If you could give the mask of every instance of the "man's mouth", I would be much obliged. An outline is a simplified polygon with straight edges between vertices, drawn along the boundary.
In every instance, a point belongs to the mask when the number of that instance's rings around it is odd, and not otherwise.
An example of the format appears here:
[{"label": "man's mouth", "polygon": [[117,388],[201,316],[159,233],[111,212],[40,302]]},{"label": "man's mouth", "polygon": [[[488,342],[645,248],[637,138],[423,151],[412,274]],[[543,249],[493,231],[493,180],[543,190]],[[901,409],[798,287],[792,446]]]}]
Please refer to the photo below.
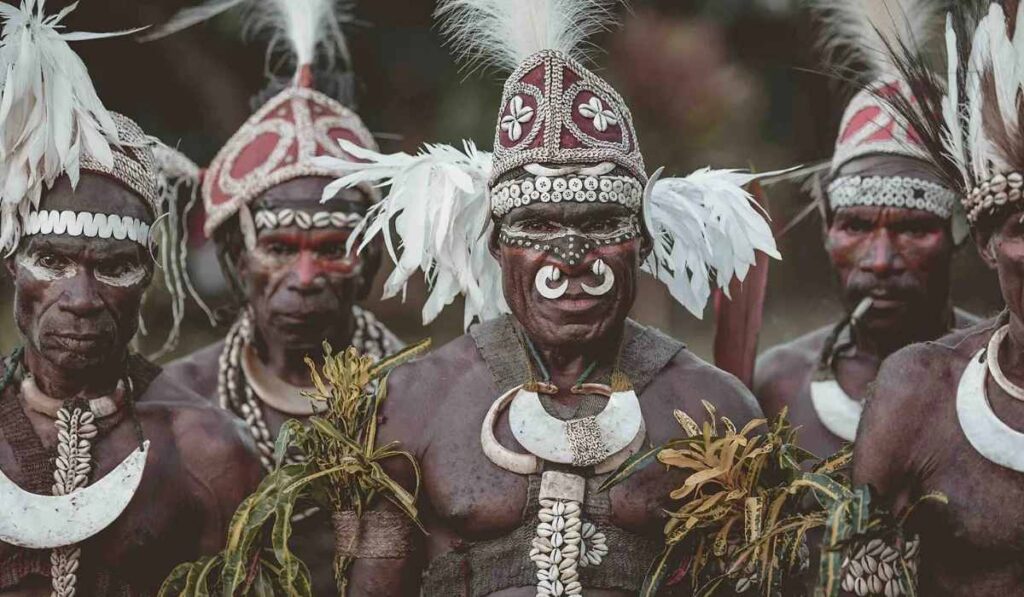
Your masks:
[{"label": "man's mouth", "polygon": [[80,351],[85,352],[99,348],[106,344],[107,336],[103,334],[87,332],[58,332],[49,335],[53,342],[59,346],[68,350]]}]

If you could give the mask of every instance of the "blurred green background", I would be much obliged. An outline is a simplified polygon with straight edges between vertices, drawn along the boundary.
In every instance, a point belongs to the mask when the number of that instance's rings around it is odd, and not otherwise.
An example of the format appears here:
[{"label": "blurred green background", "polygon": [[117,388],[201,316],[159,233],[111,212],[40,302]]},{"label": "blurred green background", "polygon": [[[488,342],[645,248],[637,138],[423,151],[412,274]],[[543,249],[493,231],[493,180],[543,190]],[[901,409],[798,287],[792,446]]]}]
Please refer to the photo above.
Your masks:
[{"label": "blurred green background", "polygon": [[[602,49],[596,70],[616,86],[633,110],[648,168],[681,174],[706,165],[766,170],[819,161],[829,156],[843,106],[853,89],[825,74],[816,47],[816,24],[796,0],[635,0],[622,28],[594,40]],[[165,40],[143,45],[126,38],[76,43],[107,106],[136,118],[148,132],[181,149],[200,164],[206,164],[250,113],[250,98],[266,84],[264,45],[241,40],[238,10]],[[413,151],[426,141],[456,143],[468,137],[484,148],[491,148],[503,76],[460,73],[431,22],[434,0],[361,0],[356,7],[357,25],[348,30],[357,83],[358,110],[386,151]],[[785,261],[772,264],[762,348],[834,320],[839,311],[834,282],[821,242],[821,222],[815,213],[780,240]],[[198,4],[198,0],[83,0],[67,22],[72,30],[106,31],[162,22],[182,7]],[[711,308],[701,322],[674,303],[661,285],[646,277],[633,316],[677,336],[707,358],[713,333]],[[431,335],[438,344],[461,334],[461,305],[455,305],[429,327],[421,326],[420,309],[423,286],[411,286],[407,303],[379,300],[379,289],[369,307],[407,341]],[[957,258],[953,295],[959,305],[984,316],[997,312],[1001,303],[994,278],[968,246]],[[770,211],[779,229],[811,200],[794,184],[769,189]],[[155,287],[145,308],[151,336],[140,340],[144,352],[158,348],[169,320],[167,296]],[[192,306],[176,356],[216,340],[225,330],[212,328],[200,311]],[[192,263],[196,281],[214,304],[222,304],[215,260],[198,249]],[[7,350],[19,341],[11,318],[0,324],[0,347]],[[5,279],[0,297],[10,314],[11,287]],[[49,0],[47,9],[54,13],[68,1]]]}]

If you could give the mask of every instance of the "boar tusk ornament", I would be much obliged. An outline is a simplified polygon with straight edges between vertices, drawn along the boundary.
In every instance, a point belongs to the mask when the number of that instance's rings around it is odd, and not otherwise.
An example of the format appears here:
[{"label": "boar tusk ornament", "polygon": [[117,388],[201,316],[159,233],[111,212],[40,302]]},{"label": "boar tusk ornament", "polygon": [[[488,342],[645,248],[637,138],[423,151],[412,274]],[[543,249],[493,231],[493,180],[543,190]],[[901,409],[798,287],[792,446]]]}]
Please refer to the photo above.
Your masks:
[{"label": "boar tusk ornament", "polygon": [[602,277],[602,282],[597,286],[590,286],[585,283],[581,284],[583,290],[589,295],[599,297],[604,295],[611,291],[615,282],[615,277],[613,272],[602,259],[598,259],[592,266],[592,272],[597,276]]},{"label": "boar tusk ornament", "polygon": [[562,271],[555,266],[549,265],[541,268],[537,273],[535,280],[535,286],[538,292],[546,299],[553,300],[560,298],[565,294],[568,288],[568,280],[563,280],[561,285],[554,287],[548,285],[548,281],[556,283],[562,278]]},{"label": "boar tusk ornament", "polygon": [[142,479],[150,443],[146,442],[134,451],[111,472],[95,483],[75,490],[65,495],[53,496],[40,495],[24,491],[0,470],[0,502],[5,510],[5,515],[0,517],[0,542],[31,549],[54,549],[80,543],[104,530],[120,517],[133,498]]}]

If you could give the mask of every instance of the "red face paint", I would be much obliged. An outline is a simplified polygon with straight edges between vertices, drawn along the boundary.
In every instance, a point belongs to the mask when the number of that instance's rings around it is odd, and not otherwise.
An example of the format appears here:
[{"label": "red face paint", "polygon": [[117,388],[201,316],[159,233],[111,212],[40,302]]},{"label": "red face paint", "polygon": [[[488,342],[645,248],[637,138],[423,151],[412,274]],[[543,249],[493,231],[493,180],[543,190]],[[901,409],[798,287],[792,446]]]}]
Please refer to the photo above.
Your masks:
[{"label": "red face paint", "polygon": [[826,248],[837,273],[847,309],[853,309],[865,296],[874,298],[873,306],[864,320],[865,324],[880,330],[912,325],[922,317],[933,317],[948,306],[951,262],[954,248],[948,222],[944,219],[925,211],[882,207],[851,207],[838,210],[826,235]]}]

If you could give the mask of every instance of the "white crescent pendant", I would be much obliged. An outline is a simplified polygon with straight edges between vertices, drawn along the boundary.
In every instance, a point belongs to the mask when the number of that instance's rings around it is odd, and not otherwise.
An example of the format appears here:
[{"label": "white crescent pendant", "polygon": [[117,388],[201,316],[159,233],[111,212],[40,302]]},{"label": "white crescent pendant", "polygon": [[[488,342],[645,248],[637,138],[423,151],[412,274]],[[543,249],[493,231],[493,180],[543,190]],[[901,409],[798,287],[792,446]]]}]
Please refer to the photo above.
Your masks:
[{"label": "white crescent pendant", "polygon": [[[543,469],[539,457],[531,453],[520,453],[507,449],[499,443],[493,430],[498,416],[508,405],[522,387],[522,385],[507,392],[492,403],[481,427],[481,445],[484,453],[494,464],[503,469],[521,475],[537,474]],[[647,432],[641,416],[641,425],[635,437],[625,448],[595,466],[594,470],[595,474],[605,474],[614,471],[624,462],[642,449]]]},{"label": "white crescent pendant", "polygon": [[509,422],[515,438],[527,451],[547,461],[581,467],[593,466],[622,451],[632,443],[640,431],[643,424],[643,418],[638,399],[634,391],[613,392],[604,410],[596,416],[565,421],[555,418],[544,409],[537,393],[520,388],[512,399],[509,409]]},{"label": "white crescent pendant", "polygon": [[964,434],[974,449],[989,461],[1018,472],[1024,473],[1024,434],[1012,428],[997,417],[987,398],[985,385],[987,369],[982,349],[972,357],[962,375],[958,386],[956,404],[957,414],[960,426]]},{"label": "white crescent pendant", "polygon": [[836,380],[812,381],[810,388],[812,402],[819,419],[828,430],[838,437],[846,441],[852,442],[856,439],[856,434],[863,411],[863,403],[850,398]]},{"label": "white crescent pendant", "polygon": [[77,544],[99,533],[112,524],[124,511],[134,496],[142,479],[150,442],[146,440],[142,447],[138,448],[108,474],[93,484],[64,496],[46,496],[25,491],[0,471],[0,509],[4,512],[0,518],[0,542],[31,549],[52,549]]}]

